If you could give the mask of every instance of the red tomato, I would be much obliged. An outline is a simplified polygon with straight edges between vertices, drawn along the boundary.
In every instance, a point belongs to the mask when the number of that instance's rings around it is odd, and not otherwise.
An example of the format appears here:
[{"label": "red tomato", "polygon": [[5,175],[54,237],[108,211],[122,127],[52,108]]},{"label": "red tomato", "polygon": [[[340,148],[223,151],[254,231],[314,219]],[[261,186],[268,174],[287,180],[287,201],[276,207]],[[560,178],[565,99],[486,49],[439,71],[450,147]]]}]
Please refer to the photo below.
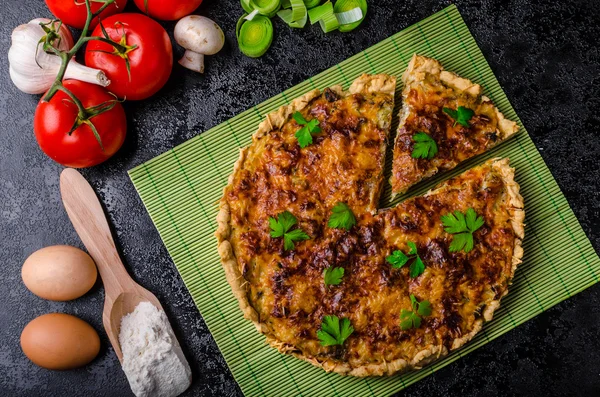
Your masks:
[{"label": "red tomato", "polygon": [[[150,97],[162,88],[169,78],[173,64],[172,46],[168,35],[161,25],[144,15],[135,13],[126,13],[113,16],[103,20],[102,24],[111,39],[118,43],[124,44],[127,49],[124,53],[117,53],[114,47],[109,44],[95,40],[88,43],[85,54],[85,64],[90,67],[103,70],[112,83],[107,88],[120,98],[131,100],[140,100]],[[93,32],[93,36],[103,36],[100,25]],[[128,73],[126,59],[130,61],[130,74]]]},{"label": "red tomato", "polygon": [[200,6],[203,0],[134,0],[135,3],[140,10],[153,18],[163,20],[177,20],[185,16],[189,15]]},{"label": "red tomato", "polygon": [[[48,7],[54,16],[70,26],[79,29],[83,29],[87,16],[87,11],[85,3],[85,0],[45,0]],[[117,0],[109,6],[101,13],[100,18],[103,19],[123,11],[126,4],[127,4],[127,0]],[[91,0],[91,6],[92,12],[96,12],[104,3]],[[91,24],[92,28],[96,26],[98,22],[98,17],[95,17]]]},{"label": "red tomato", "polygon": [[[40,148],[51,158],[61,164],[69,167],[80,168],[93,166],[103,162],[115,154],[123,144],[126,133],[126,117],[123,108],[119,102],[113,108],[89,119],[96,129],[102,143],[102,147],[88,124],[82,124],[70,134],[68,134],[78,118],[78,108],[63,91],[58,91],[49,102],[40,101],[37,107],[34,118],[34,132]],[[99,86],[75,80],[66,80],[62,84],[80,100],[83,106],[87,109],[105,102],[116,100],[105,89]]]}]

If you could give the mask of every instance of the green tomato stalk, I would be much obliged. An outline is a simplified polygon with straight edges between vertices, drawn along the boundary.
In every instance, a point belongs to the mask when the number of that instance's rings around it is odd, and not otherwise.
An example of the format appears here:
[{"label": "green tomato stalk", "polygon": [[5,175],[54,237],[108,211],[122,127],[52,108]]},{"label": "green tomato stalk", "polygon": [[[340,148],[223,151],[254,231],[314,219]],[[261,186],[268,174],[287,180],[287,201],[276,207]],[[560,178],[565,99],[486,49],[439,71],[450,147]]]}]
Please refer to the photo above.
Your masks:
[{"label": "green tomato stalk", "polygon": [[92,12],[90,2],[99,0],[85,0],[87,12],[86,22],[79,39],[70,50],[66,51],[59,50],[54,44],[58,45],[57,40],[61,40],[58,32],[62,23],[60,20],[55,20],[45,23],[40,24],[47,34],[41,39],[43,50],[58,56],[61,60],[61,66],[53,84],[44,96],[42,100],[46,102],[50,101],[58,91],[63,91],[78,108],[78,115],[73,125],[68,133],[70,135],[80,126],[84,124],[90,127],[103,150],[104,150],[100,137],[95,127],[91,121],[92,118],[112,109],[118,101],[117,99],[110,101],[88,108],[86,108],[76,96],[64,86],[62,82],[66,71],[70,61],[82,47],[86,43],[93,40],[102,41],[114,47],[116,54],[127,53],[136,48],[127,46],[123,39],[120,44],[114,41],[109,38],[101,24],[104,37],[88,36],[89,30],[92,20],[102,13],[107,7],[114,3],[115,0],[106,0],[98,1],[104,3],[96,12]]}]

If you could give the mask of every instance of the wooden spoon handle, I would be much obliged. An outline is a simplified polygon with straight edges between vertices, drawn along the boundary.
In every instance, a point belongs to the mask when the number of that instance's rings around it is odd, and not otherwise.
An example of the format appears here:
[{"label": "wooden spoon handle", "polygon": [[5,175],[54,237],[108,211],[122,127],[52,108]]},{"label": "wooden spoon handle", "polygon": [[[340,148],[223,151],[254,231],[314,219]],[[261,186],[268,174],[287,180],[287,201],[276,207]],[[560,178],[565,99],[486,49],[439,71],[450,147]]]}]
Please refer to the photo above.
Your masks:
[{"label": "wooden spoon handle", "polygon": [[73,169],[65,169],[60,175],[60,187],[63,203],[67,213],[75,229],[98,268],[105,288],[107,302],[115,299],[124,291],[131,290],[137,286],[127,273],[119,256],[103,209],[93,189],[81,174]]}]

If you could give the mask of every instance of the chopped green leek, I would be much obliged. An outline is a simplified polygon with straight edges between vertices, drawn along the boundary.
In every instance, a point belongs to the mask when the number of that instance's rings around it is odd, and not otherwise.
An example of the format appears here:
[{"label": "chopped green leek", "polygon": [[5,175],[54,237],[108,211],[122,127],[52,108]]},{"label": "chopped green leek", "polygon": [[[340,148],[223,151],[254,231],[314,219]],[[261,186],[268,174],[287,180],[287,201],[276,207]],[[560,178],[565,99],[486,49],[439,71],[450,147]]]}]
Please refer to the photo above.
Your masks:
[{"label": "chopped green leek", "polygon": [[304,0],[305,5],[307,9],[310,9],[315,7],[319,5],[321,1],[322,0]]},{"label": "chopped green leek", "polygon": [[261,14],[269,17],[273,17],[280,8],[281,4],[281,0],[241,0],[241,4],[243,9],[249,14],[256,10]]},{"label": "chopped green leek", "polygon": [[352,24],[359,21],[363,19],[363,15],[362,11],[359,6],[351,10],[335,14],[336,17],[340,25]]},{"label": "chopped green leek", "polygon": [[309,10],[309,15],[311,24],[319,23],[322,29],[325,33],[338,29],[339,25],[338,21],[334,13],[334,8],[331,2],[327,0],[327,2],[320,6]]},{"label": "chopped green leek", "polygon": [[251,4],[258,10],[260,14],[266,16],[271,17],[275,16],[277,12],[280,8],[281,0],[251,0]]},{"label": "chopped green leek", "polygon": [[308,12],[309,17],[311,25],[316,23],[323,18],[324,15],[329,13],[333,14],[333,5],[330,0],[325,3],[317,7],[310,9]]},{"label": "chopped green leek", "polygon": [[241,0],[241,5],[245,12],[249,14],[254,10],[254,8],[250,3],[251,0]]},{"label": "chopped green leek", "polygon": [[309,19],[311,24],[319,23],[323,32],[327,33],[337,29],[342,32],[348,32],[359,26],[367,15],[367,0],[335,0],[335,4],[328,0],[321,5],[321,0],[240,0],[241,5],[246,13],[238,20],[236,27],[236,35],[240,51],[250,57],[259,57],[265,53],[271,45],[273,37],[273,25],[269,18],[277,15],[289,26],[293,28],[303,28]]},{"label": "chopped green leek", "polygon": [[238,21],[236,28],[236,34],[240,51],[249,57],[256,58],[262,56],[268,49],[272,43],[273,35],[273,27],[271,21],[268,17],[261,15],[257,15],[251,20],[245,20],[246,14],[244,14]]},{"label": "chopped green leek", "polygon": [[303,0],[290,0],[290,5],[291,9],[283,9],[276,14],[287,24],[291,27],[296,28],[302,28],[305,26],[307,19],[307,10]]},{"label": "chopped green leek", "polygon": [[326,14],[319,22],[319,23],[324,33],[328,33],[339,28],[341,26],[340,25],[337,19],[334,14]]},{"label": "chopped green leek", "polygon": [[254,10],[249,14],[245,17],[243,18],[247,20],[252,20],[255,16],[259,14],[258,10],[254,9],[256,10]]},{"label": "chopped green leek", "polygon": [[367,13],[367,4],[366,0],[337,0],[334,7],[334,13],[339,14],[352,10],[358,7],[362,10],[362,18],[354,23],[342,24],[338,27],[340,32],[348,32],[354,29],[360,25],[364,19]]}]

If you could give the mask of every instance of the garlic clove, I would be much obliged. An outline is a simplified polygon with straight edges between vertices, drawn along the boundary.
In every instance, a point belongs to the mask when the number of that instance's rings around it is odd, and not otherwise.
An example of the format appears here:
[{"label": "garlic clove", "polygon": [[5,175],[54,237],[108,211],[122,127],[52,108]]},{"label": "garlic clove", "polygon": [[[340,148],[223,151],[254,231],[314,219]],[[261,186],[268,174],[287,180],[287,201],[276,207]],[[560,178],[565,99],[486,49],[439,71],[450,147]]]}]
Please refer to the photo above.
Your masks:
[{"label": "garlic clove", "polygon": [[39,74],[28,76],[23,75],[18,72],[11,66],[9,66],[9,72],[11,79],[17,88],[21,91],[28,94],[39,94],[43,93],[47,90],[41,89],[39,88],[45,84],[44,77]]}]

